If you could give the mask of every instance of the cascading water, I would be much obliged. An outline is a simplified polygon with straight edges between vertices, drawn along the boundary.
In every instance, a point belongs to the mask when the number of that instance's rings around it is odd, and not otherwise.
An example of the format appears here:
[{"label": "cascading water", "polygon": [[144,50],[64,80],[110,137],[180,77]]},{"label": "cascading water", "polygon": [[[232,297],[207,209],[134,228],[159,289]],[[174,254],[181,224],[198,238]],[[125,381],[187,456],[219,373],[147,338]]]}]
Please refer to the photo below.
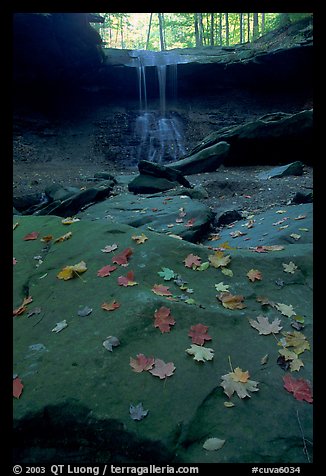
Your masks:
[{"label": "cascading water", "polygon": [[[167,111],[167,85],[169,85],[171,99],[175,102],[177,98],[177,64],[180,62],[179,57],[172,53],[159,53],[140,50],[133,52],[133,56],[137,61],[137,66],[140,115],[137,117],[135,127],[135,137],[139,144],[137,154],[138,161],[143,159],[159,163],[166,162],[177,159],[185,153],[181,123],[175,112]],[[157,73],[160,107],[159,111],[148,110],[147,92],[146,85],[146,67],[155,67]]]}]

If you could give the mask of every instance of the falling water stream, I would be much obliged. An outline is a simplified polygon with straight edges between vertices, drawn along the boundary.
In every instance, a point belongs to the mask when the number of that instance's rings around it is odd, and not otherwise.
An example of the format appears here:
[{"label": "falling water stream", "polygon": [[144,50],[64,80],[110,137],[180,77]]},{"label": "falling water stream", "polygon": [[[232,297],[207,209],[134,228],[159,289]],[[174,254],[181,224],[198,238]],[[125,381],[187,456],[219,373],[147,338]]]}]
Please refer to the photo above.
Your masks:
[{"label": "falling water stream", "polygon": [[[180,61],[179,55],[174,53],[164,52],[159,53],[150,51],[138,50],[132,52],[132,56],[135,60],[134,65],[137,69],[139,98],[139,115],[136,120],[134,133],[139,144],[137,152],[137,160],[143,160],[144,159],[153,162],[162,163],[177,159],[185,153],[183,138],[182,125],[175,112],[167,109],[167,85],[169,86],[170,96],[174,104],[177,98],[177,65]],[[159,93],[159,101],[160,106],[159,110],[150,110],[148,106],[147,90],[146,85],[146,67],[155,67],[156,69]]]}]

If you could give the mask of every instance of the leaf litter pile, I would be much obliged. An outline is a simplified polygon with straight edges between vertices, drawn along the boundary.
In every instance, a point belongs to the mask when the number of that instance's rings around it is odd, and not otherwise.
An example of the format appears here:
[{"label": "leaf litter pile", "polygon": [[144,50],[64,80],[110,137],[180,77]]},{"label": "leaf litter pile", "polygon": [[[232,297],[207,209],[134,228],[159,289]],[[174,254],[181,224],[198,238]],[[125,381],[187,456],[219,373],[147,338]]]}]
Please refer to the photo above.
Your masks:
[{"label": "leaf litter pile", "polygon": [[[95,271],[97,278],[107,284],[108,300],[96,303],[76,304],[76,315],[84,319],[93,319],[94,311],[112,313],[118,320],[125,307],[132,305],[132,288],[141,287],[156,296],[158,304],[147,320],[166,341],[168,346],[168,336],[187,321],[187,305],[199,309],[203,307],[193,288],[203,272],[208,272],[217,280],[211,287],[211,304],[226,320],[228,314],[233,315],[240,311],[245,314],[247,297],[233,289],[232,248],[226,242],[220,248],[202,247],[201,257],[191,252],[175,263],[175,270],[165,266],[158,267],[156,274],[150,283],[145,269],[141,272],[133,266],[133,258],[139,252],[145,250],[151,238],[143,233],[130,235],[130,246],[123,247],[118,241],[111,243],[103,243],[97,254],[101,257],[102,266]],[[312,404],[313,400],[311,381],[300,377],[300,371],[304,366],[304,353],[310,351],[310,344],[304,333],[305,321],[291,303],[274,302],[266,296],[256,295],[256,303],[260,310],[257,314],[244,317],[252,330],[253,338],[274,340],[278,356],[272,365],[277,365],[285,372],[281,378],[283,391],[296,400]],[[189,347],[173,350],[174,354],[185,355],[190,365],[205,366],[218,357],[226,372],[216,376],[216,392],[223,392],[229,399],[223,403],[225,408],[236,407],[236,397],[242,400],[254,398],[258,391],[269,391],[260,387],[259,372],[271,364],[269,354],[258,356],[251,369],[243,369],[242,362],[231,363],[232,347],[226,355],[219,354],[218,327],[214,329],[199,318],[196,322],[191,322],[184,332],[184,338],[189,339]],[[147,373],[149,378],[166,383],[168,379],[178,379],[178,366],[171,360],[166,361],[159,355],[145,356],[143,348],[138,348],[138,354],[129,357],[130,371],[138,374]],[[76,263],[68,263],[56,272],[56,279],[63,282],[78,279],[87,287],[87,276],[91,263],[82,260]],[[55,238],[49,234],[41,236],[40,231],[31,231],[23,237],[28,255],[28,242],[37,240],[49,250],[51,246],[65,246],[66,241],[73,242],[74,234],[70,232]],[[28,318],[39,313],[30,309],[33,297],[27,294],[12,312],[15,319]],[[129,415],[132,420],[139,421],[150,418],[151,408],[144,409],[143,402],[130,402]],[[262,284],[267,277],[258,269],[249,267],[243,278],[254,294],[256,283]],[[103,337],[101,344],[104,352],[109,351],[107,355],[116,354],[125,343],[116,336]],[[210,434],[202,446],[207,452],[222,449],[226,440]],[[13,386],[13,398],[20,399],[28,390],[19,376],[14,373]],[[67,316],[48,331],[57,334],[69,331],[70,320]],[[293,275],[300,270],[294,261],[281,263],[280,276],[284,273]],[[278,245],[252,250],[260,253],[279,251],[285,247]],[[61,221],[63,225],[72,224],[80,220],[72,218]],[[279,278],[276,286],[283,287],[283,280]],[[15,270],[19,265],[19,260],[14,259]],[[265,315],[274,310],[274,318]],[[38,265],[42,264],[42,256],[38,256]],[[185,305],[184,311],[180,313],[180,305]],[[46,273],[38,279],[48,277]],[[116,295],[119,288],[119,301]],[[252,373],[258,380],[252,379]],[[16,223],[14,229],[20,224]]]}]

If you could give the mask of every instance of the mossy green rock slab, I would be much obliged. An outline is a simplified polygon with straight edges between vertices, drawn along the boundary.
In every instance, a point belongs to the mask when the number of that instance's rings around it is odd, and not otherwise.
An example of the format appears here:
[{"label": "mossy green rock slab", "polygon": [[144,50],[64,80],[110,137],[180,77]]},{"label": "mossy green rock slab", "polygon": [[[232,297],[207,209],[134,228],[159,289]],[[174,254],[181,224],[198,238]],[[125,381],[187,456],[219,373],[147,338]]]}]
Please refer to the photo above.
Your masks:
[{"label": "mossy green rock slab", "polygon": [[[295,378],[312,380],[312,261],[310,244],[290,244],[280,251],[260,254],[245,250],[228,250],[231,260],[227,268],[233,272],[233,278],[210,266],[202,271],[185,267],[184,259],[191,253],[206,263],[213,250],[149,231],[145,243],[137,244],[132,238],[139,230],[126,225],[81,220],[68,226],[61,223],[61,218],[52,216],[16,216],[13,221],[19,223],[14,232],[14,309],[20,306],[25,295],[33,297],[26,311],[13,318],[14,346],[13,371],[22,380],[24,387],[20,398],[14,398],[15,459],[20,462],[114,462],[125,463],[158,462],[173,463],[218,462],[257,462],[298,463],[312,461],[312,403],[297,400],[283,388],[283,377],[288,374]],[[277,363],[281,334],[260,335],[248,321],[264,314],[270,321],[279,318],[284,332],[294,331],[290,319],[270,305],[262,305],[256,298],[262,295],[275,302],[293,306],[294,312],[303,318],[305,326],[301,331],[311,346],[299,356],[304,364],[298,371],[283,370]],[[231,366],[250,372],[250,379],[257,381],[259,390],[243,400],[232,395],[233,408],[225,407],[224,402],[229,400],[221,386],[221,377],[231,371]],[[208,327],[209,340],[203,346],[214,350],[212,361],[198,362],[184,351],[191,346],[190,327],[200,323]],[[175,372],[162,380],[148,371],[134,372],[129,361],[140,353],[175,364]],[[226,309],[216,297],[215,285],[223,281],[232,294],[244,296],[245,309]],[[154,312],[162,306],[169,308],[175,321],[169,332],[162,333],[154,324]],[[128,248],[133,249],[126,266],[120,265],[106,277],[98,277],[98,270],[112,263],[112,258]],[[86,263],[87,271],[68,280],[58,279],[57,275],[64,267],[76,265],[82,261]],[[158,274],[165,267],[182,276],[190,293],[172,280],[166,281]],[[202,446],[208,437],[227,440],[219,451],[207,451]],[[130,418],[129,407],[141,403],[148,414],[140,422]],[[58,238],[68,232],[73,232],[68,240],[46,245],[40,238],[49,235]],[[130,272],[134,272],[135,286],[118,285],[118,278]],[[116,336],[121,343],[110,352],[102,344],[108,336]],[[174,298],[153,294],[154,284],[168,287]],[[259,269],[263,279],[252,282],[246,277],[249,269]],[[100,305],[114,300],[121,305],[113,311],[104,311]],[[297,268],[294,274],[284,273],[283,264],[293,260]],[[51,330],[65,319],[68,326],[56,333]],[[23,238],[31,232],[39,232],[38,239],[27,241]],[[77,312],[86,306],[93,311],[82,318]],[[107,245],[119,245],[111,254],[101,251]],[[267,354],[267,364],[260,360]]]}]

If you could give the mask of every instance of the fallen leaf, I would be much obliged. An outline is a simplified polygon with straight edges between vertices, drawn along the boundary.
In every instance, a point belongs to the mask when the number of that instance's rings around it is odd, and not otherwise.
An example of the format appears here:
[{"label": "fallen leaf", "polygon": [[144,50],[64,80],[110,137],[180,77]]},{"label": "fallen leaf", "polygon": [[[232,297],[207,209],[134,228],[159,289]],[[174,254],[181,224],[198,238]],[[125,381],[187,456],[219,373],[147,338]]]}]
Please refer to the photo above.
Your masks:
[{"label": "fallen leaf", "polygon": [[133,420],[137,420],[137,421],[141,420],[148,415],[148,410],[144,410],[143,407],[142,403],[139,403],[139,404],[135,406],[132,404],[130,404],[130,406],[129,410],[130,416]]},{"label": "fallen leaf", "polygon": [[213,241],[221,240],[220,239],[220,235],[217,233],[218,234],[214,233],[216,234],[211,234],[208,238],[208,240]]},{"label": "fallen leaf", "polygon": [[301,401],[306,401],[309,403],[313,403],[312,389],[309,381],[301,378],[297,379],[293,378],[290,374],[283,376],[284,387],[288,392],[293,393],[294,398]]},{"label": "fallen leaf", "polygon": [[137,244],[143,244],[147,239],[148,241],[148,237],[143,233],[140,235],[133,235],[132,238]]},{"label": "fallen leaf", "polygon": [[107,245],[102,249],[100,250],[105,253],[109,253],[117,249],[118,247],[119,246],[115,243],[111,245]]},{"label": "fallen leaf", "polygon": [[192,218],[188,220],[184,225],[186,227],[192,227],[194,224],[196,220],[195,218]]},{"label": "fallen leaf", "polygon": [[203,262],[205,263],[201,263],[201,265],[196,268],[196,271],[204,271],[208,269],[210,265],[210,263],[208,262]]},{"label": "fallen leaf", "polygon": [[65,241],[71,238],[72,236],[72,232],[69,232],[65,234],[54,240],[54,243],[57,243]]},{"label": "fallen leaf", "polygon": [[80,221],[80,219],[75,217],[68,217],[63,219],[62,218],[61,223],[65,225],[69,225],[76,222]]},{"label": "fallen leaf", "polygon": [[272,323],[269,322],[268,317],[265,317],[260,315],[255,319],[257,320],[249,319],[249,321],[251,326],[259,331],[259,334],[264,335],[268,335],[272,333],[275,334],[279,333],[282,328],[278,325],[281,323],[281,320],[276,318],[272,321]]},{"label": "fallen leaf", "polygon": [[201,346],[205,343],[206,340],[212,340],[211,336],[207,335],[208,328],[209,327],[199,323],[195,325],[191,326],[188,336],[192,338],[192,343],[197,344]]},{"label": "fallen leaf", "polygon": [[259,270],[255,269],[250,269],[247,274],[246,276],[248,277],[250,281],[254,282],[256,280],[262,280],[262,274]]},{"label": "fallen leaf", "polygon": [[232,277],[233,275],[233,271],[229,269],[224,267],[224,268],[221,269],[221,272],[225,275],[229,277]]},{"label": "fallen leaf", "polygon": [[119,308],[120,307],[120,303],[119,303],[115,300],[114,300],[110,302],[104,302],[101,306],[102,309],[108,311],[113,311]]},{"label": "fallen leaf", "polygon": [[294,274],[297,269],[298,269],[296,265],[291,261],[288,264],[284,263],[282,263],[283,269],[283,271],[292,274]]},{"label": "fallen leaf", "polygon": [[124,265],[128,264],[128,261],[130,257],[133,253],[133,250],[130,248],[126,248],[126,249],[122,251],[122,252],[112,258],[112,262],[120,265]]},{"label": "fallen leaf", "polygon": [[261,365],[263,365],[267,364],[269,356],[269,354],[265,354],[261,359],[260,361]]},{"label": "fallen leaf", "polygon": [[172,279],[176,276],[173,270],[172,270],[168,268],[164,267],[163,266],[162,271],[158,272],[158,275],[161,276],[164,280],[168,281]]},{"label": "fallen leaf", "polygon": [[27,296],[25,297],[24,298],[22,304],[17,308],[13,310],[13,316],[16,316],[22,314],[27,308],[26,306],[33,301],[33,300],[32,296]]},{"label": "fallen leaf", "polygon": [[228,265],[231,260],[231,256],[230,255],[226,255],[226,257],[222,251],[218,251],[213,255],[209,255],[208,258],[209,261],[214,268],[224,267]]},{"label": "fallen leaf", "polygon": [[158,310],[155,310],[154,317],[155,315],[154,327],[158,327],[161,331],[162,333],[169,332],[170,332],[171,328],[169,327],[175,324],[175,320],[171,314],[171,310],[165,306],[161,306]]},{"label": "fallen leaf", "polygon": [[296,314],[293,309],[293,307],[292,305],[288,305],[281,303],[275,303],[274,306],[277,310],[281,312],[284,316],[289,317],[296,315]]},{"label": "fallen leaf", "polygon": [[120,345],[120,342],[118,338],[114,336],[109,336],[104,340],[102,345],[108,350],[112,352],[113,351],[113,347],[116,347]]},{"label": "fallen leaf", "polygon": [[306,215],[299,215],[296,217],[294,217],[294,220],[299,220],[307,218],[306,217]]},{"label": "fallen leaf", "polygon": [[82,309],[78,310],[77,314],[81,317],[85,317],[91,314],[91,313],[93,309],[87,306],[83,307]]},{"label": "fallen leaf", "polygon": [[117,267],[112,265],[107,265],[103,267],[97,272],[97,276],[102,277],[110,276],[111,273],[117,269]]},{"label": "fallen leaf", "polygon": [[17,264],[17,260],[14,256],[13,258],[13,265],[16,265]]},{"label": "fallen leaf", "polygon": [[219,282],[221,283],[215,284],[215,287],[216,291],[221,292],[223,292],[228,291],[228,290],[230,286],[229,285],[225,285],[223,282]]},{"label": "fallen leaf", "polygon": [[298,355],[302,353],[306,350],[310,350],[310,345],[305,335],[298,331],[295,331],[291,332],[283,332],[284,340],[280,341],[279,345],[281,345],[284,347],[293,347],[293,351]]},{"label": "fallen leaf", "polygon": [[56,325],[52,330],[52,332],[58,333],[68,326],[68,324],[66,320],[64,320],[60,322],[56,324]]},{"label": "fallen leaf", "polygon": [[65,267],[58,273],[57,278],[60,279],[66,280],[71,279],[82,273],[86,271],[87,269],[86,263],[83,260],[75,265]]},{"label": "fallen leaf", "polygon": [[52,241],[53,237],[53,235],[45,235],[47,236],[43,236],[40,240],[41,242],[48,243],[51,241]]},{"label": "fallen leaf", "polygon": [[147,357],[143,354],[141,353],[136,356],[136,359],[130,357],[130,365],[135,372],[140,373],[140,372],[150,370],[153,366],[155,361],[154,357]]},{"label": "fallen leaf", "polygon": [[247,306],[243,303],[244,299],[245,298],[241,295],[233,295],[229,292],[221,292],[217,297],[225,308],[234,310],[235,309],[242,309],[246,307]]},{"label": "fallen leaf", "polygon": [[254,381],[249,379],[249,372],[243,372],[238,366],[233,373],[231,372],[222,376],[222,381],[220,385],[224,388],[224,393],[230,398],[235,391],[239,398],[251,397],[250,392],[254,392],[259,390],[257,386],[259,382]]},{"label": "fallen leaf", "polygon": [[163,360],[159,359],[155,359],[154,363],[154,367],[148,371],[154,376],[156,376],[162,379],[173,375],[175,368],[175,367],[173,362],[165,363]]},{"label": "fallen leaf", "polygon": [[208,451],[213,451],[218,450],[222,448],[226,440],[221,439],[217,438],[208,438],[205,442],[204,441],[203,448]]},{"label": "fallen leaf", "polygon": [[13,379],[13,397],[19,399],[22,393],[24,386],[20,378],[17,375],[17,377]]},{"label": "fallen leaf", "polygon": [[36,240],[38,237],[39,236],[39,232],[32,232],[24,236],[23,240],[27,241],[30,240]]},{"label": "fallen leaf", "polygon": [[133,271],[129,271],[126,276],[122,276],[118,277],[118,284],[121,286],[127,287],[128,286],[134,286],[138,284],[135,280],[134,282],[134,273]]},{"label": "fallen leaf", "polygon": [[232,402],[230,401],[226,401],[223,403],[225,407],[230,408],[235,406],[236,405]]},{"label": "fallen leaf", "polygon": [[232,238],[237,238],[235,237],[243,236],[247,234],[246,232],[243,232],[239,230],[234,230],[236,231],[233,231],[229,233]]},{"label": "fallen leaf", "polygon": [[172,294],[170,290],[169,292],[169,287],[162,285],[155,284],[152,289],[151,289],[154,294],[161,296],[172,296]]},{"label": "fallen leaf", "polygon": [[291,233],[293,234],[290,234],[290,237],[296,240],[299,240],[301,237],[301,235],[295,233]]},{"label": "fallen leaf", "polygon": [[268,305],[272,307],[275,307],[275,303],[268,298],[269,297],[263,296],[257,296],[256,301],[260,303],[264,306],[264,305]]},{"label": "fallen leaf", "polygon": [[201,362],[206,362],[204,361],[212,360],[214,356],[214,350],[210,348],[208,348],[194,344],[192,344],[190,348],[185,351],[187,353],[194,356],[194,360]]},{"label": "fallen leaf", "polygon": [[287,210],[278,210],[274,212],[278,214],[283,214],[287,212]]},{"label": "fallen leaf", "polygon": [[199,256],[191,254],[190,254],[184,259],[185,267],[195,269],[199,266],[201,265],[201,259]]},{"label": "fallen leaf", "polygon": [[14,230],[19,226],[19,222],[17,222],[13,224],[13,230]]}]

